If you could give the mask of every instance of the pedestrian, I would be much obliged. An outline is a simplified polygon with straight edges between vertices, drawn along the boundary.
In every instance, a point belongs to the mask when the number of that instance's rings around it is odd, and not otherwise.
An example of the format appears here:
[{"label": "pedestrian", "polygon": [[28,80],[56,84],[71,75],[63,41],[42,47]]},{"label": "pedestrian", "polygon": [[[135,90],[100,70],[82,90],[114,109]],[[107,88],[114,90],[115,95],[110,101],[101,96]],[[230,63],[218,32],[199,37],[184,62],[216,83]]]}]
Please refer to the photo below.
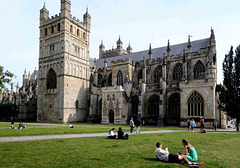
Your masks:
[{"label": "pedestrian", "polygon": [[137,129],[136,133],[140,133],[140,128],[141,122],[139,118],[138,118],[136,122]]},{"label": "pedestrian", "polygon": [[131,134],[134,128],[134,123],[133,118],[131,118],[130,123],[130,132]]},{"label": "pedestrian", "polygon": [[204,118],[202,117],[200,117],[200,132],[203,132],[204,128],[205,130],[204,122]]},{"label": "pedestrian", "polygon": [[196,125],[194,119],[192,119],[190,123],[192,132],[194,132],[194,128]]},{"label": "pedestrian", "polygon": [[190,125],[190,118],[187,118],[187,123],[188,131],[189,133]]},{"label": "pedestrian", "polygon": [[217,120],[214,120],[213,124],[213,128],[216,132],[217,128]]}]

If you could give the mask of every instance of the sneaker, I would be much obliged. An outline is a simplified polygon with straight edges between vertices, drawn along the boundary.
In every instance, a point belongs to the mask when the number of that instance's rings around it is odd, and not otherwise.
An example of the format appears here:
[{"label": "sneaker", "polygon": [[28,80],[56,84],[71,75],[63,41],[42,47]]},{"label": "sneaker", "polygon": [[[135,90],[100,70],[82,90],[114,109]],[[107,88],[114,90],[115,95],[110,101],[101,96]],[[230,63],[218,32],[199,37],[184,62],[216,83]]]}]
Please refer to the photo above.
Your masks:
[{"label": "sneaker", "polygon": [[200,166],[203,166],[204,164],[204,162],[202,162],[197,164]]}]

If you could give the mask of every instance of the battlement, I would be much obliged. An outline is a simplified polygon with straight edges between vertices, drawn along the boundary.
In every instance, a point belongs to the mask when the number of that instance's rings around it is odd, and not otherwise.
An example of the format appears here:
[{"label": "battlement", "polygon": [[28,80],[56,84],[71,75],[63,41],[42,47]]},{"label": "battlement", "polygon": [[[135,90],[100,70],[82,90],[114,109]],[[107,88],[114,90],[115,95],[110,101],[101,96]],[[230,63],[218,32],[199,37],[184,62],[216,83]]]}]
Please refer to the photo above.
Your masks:
[{"label": "battlement", "polygon": [[127,64],[134,64],[134,61],[130,58],[124,58],[126,59],[118,60],[111,61],[111,65],[114,66],[114,65]]},{"label": "battlement", "polygon": [[[55,22],[60,20],[62,17],[61,18],[61,13],[58,13],[60,14],[56,14],[55,16],[48,17],[48,19],[44,21],[44,25],[51,24]],[[74,22],[74,23],[80,27],[84,28],[85,26],[84,22],[79,20],[79,19],[74,16],[70,15],[71,16],[70,21]]]}]

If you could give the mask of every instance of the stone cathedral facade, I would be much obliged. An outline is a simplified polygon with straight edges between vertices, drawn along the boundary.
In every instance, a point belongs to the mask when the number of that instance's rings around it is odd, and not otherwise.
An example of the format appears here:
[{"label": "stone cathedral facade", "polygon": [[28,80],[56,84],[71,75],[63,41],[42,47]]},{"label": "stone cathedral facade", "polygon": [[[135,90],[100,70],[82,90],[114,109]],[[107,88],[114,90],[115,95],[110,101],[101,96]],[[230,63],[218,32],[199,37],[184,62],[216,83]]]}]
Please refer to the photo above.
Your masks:
[{"label": "stone cathedral facade", "polygon": [[[186,126],[186,122],[187,118],[194,118],[199,126],[200,115],[204,117],[207,125],[210,127],[215,118],[222,127],[226,127],[226,116],[218,107],[217,101],[218,97],[217,86],[217,59],[215,35],[213,29],[211,29],[210,36],[196,41],[191,41],[190,36],[182,44],[170,45],[169,40],[166,46],[152,49],[151,45],[142,51],[134,52],[130,45],[124,50],[120,36],[116,43],[117,47],[106,51],[103,41],[99,47],[99,59],[89,58],[90,31],[91,25],[91,17],[87,10],[83,17],[83,22],[71,15],[71,4],[70,0],[61,0],[60,14],[50,17],[45,5],[40,11],[39,69],[37,73],[37,82],[30,82],[33,86],[24,84],[20,91],[22,95],[25,93],[25,87],[34,88],[37,99],[32,106],[37,108],[37,112],[36,117],[38,122],[59,122],[63,123],[72,122],[92,122],[106,124],[128,124],[131,117],[135,119],[139,117],[146,122],[147,125],[159,125],[157,126],[169,125]],[[3,100],[7,100],[5,96],[1,96]]]},{"label": "stone cathedral facade", "polygon": [[133,53],[130,44],[124,51],[120,37],[117,42],[117,48],[110,50],[106,50],[102,42],[99,48],[99,59],[95,60],[91,71],[90,82],[90,99],[89,120],[97,120],[104,124],[114,123],[115,124],[127,124],[131,117],[136,118],[141,117],[147,124],[154,125],[169,125],[186,126],[186,122],[187,118],[194,118],[198,125],[201,116],[205,117],[206,125],[210,126],[215,118],[224,128],[226,124],[226,115],[218,109],[217,99],[218,93],[216,92],[217,80],[217,66],[216,43],[213,29],[211,29],[210,37],[192,42],[189,35],[187,42],[171,46],[169,40],[166,47],[152,49],[150,44],[149,49]]}]

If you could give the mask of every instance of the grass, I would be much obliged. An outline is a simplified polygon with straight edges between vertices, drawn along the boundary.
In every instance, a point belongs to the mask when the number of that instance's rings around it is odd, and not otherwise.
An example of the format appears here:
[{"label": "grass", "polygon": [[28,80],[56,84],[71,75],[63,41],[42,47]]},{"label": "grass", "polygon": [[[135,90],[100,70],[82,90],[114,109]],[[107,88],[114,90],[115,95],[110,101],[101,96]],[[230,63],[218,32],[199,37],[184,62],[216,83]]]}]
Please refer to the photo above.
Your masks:
[{"label": "grass", "polygon": [[226,168],[230,167],[232,168],[239,167],[240,149],[239,142],[240,138],[240,134],[236,133],[209,133],[205,134],[181,132],[181,133],[142,134],[134,135],[130,135],[129,140],[112,140],[105,137],[81,138],[36,141],[14,142],[0,143],[1,152],[0,153],[0,168],[11,167],[84,167],[89,168],[93,167],[100,168],[104,167],[119,168],[123,167],[130,168],[176,168],[187,167],[187,164],[166,163],[153,160],[154,156],[155,144],[159,141],[163,143],[163,148],[168,147],[170,153],[176,154],[177,149],[183,151],[183,147],[181,144],[181,139],[184,138],[188,139],[198,152],[199,161],[205,161],[205,166],[201,167],[217,168],[221,167]]},{"label": "grass", "polygon": [[[1,122],[0,125],[0,137],[24,136],[45,135],[53,135],[70,134],[74,134],[95,133],[102,133],[106,132],[106,133],[113,127],[115,127],[117,131],[118,129],[116,128],[121,127],[126,131],[130,131],[130,127],[127,125],[109,125],[89,124],[74,124],[74,129],[70,129],[68,124],[60,124],[40,123],[22,123],[28,128],[26,129],[17,129],[11,130],[13,129],[8,129],[11,123],[7,122]],[[181,129],[185,129],[183,128],[176,128],[156,127],[149,127],[145,126],[147,127],[141,127],[141,131],[149,131],[163,129],[170,129],[174,130]],[[14,126],[17,127],[19,123],[15,122]],[[136,127],[134,130],[136,131]]]}]

